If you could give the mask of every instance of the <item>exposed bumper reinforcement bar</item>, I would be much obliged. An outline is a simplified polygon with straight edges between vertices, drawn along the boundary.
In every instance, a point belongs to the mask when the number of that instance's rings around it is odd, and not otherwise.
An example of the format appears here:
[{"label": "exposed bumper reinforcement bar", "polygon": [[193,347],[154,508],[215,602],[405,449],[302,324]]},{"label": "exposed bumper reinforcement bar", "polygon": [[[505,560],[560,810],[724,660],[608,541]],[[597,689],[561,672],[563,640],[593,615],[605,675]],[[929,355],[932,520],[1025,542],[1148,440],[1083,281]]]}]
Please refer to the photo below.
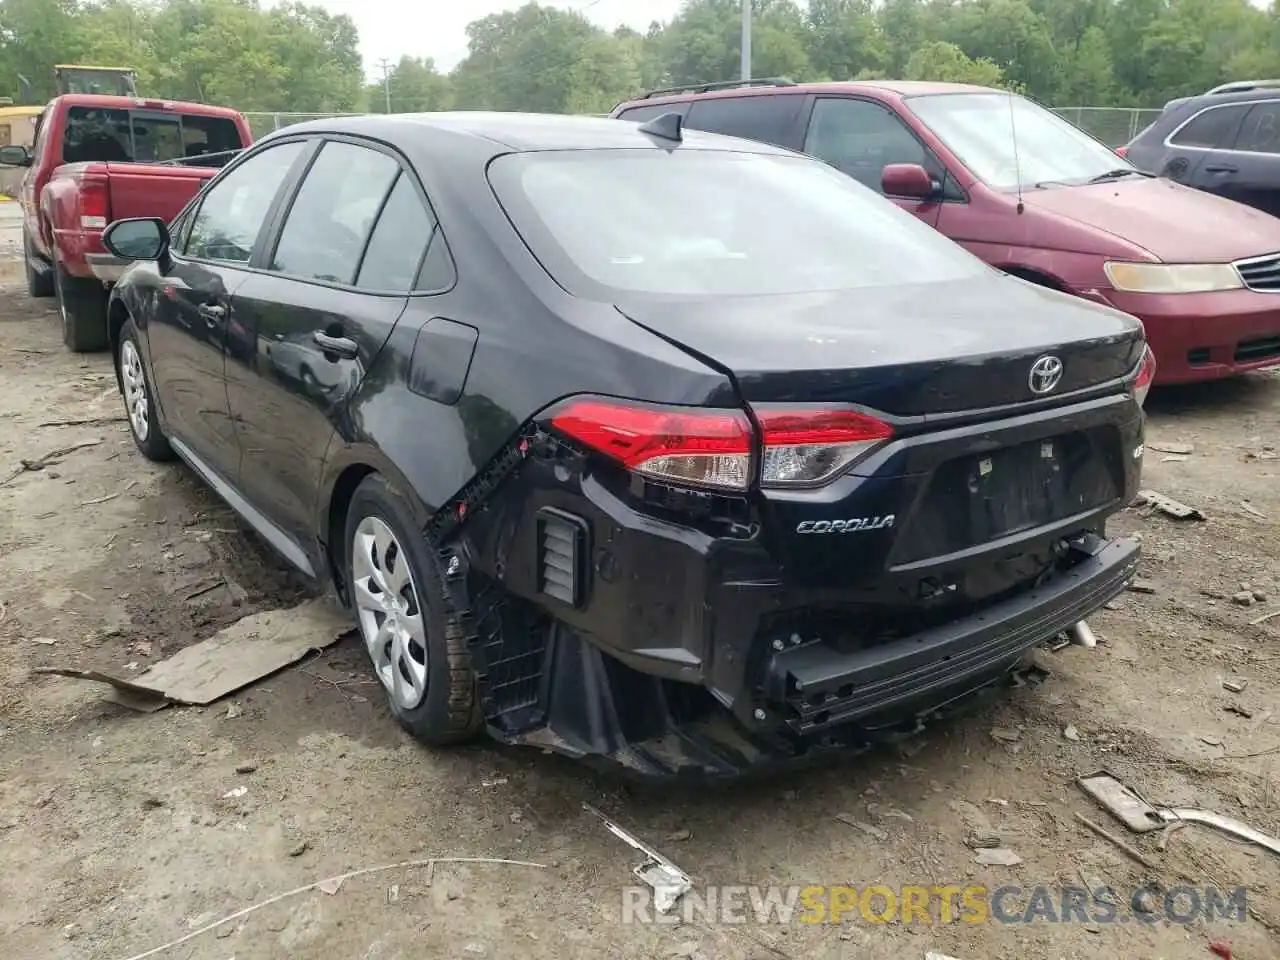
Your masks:
[{"label": "exposed bumper reinforcement bar", "polygon": [[946,696],[946,690],[1013,663],[1032,646],[1074,626],[1121,592],[1135,573],[1142,553],[1138,541],[1126,538],[1105,542],[1093,537],[1094,543],[1077,547],[1090,555],[1048,583],[992,606],[978,614],[856,653],[842,653],[818,642],[774,654],[766,672],[765,699],[786,709],[787,725],[797,734],[809,734],[828,727],[905,707],[913,701]]}]

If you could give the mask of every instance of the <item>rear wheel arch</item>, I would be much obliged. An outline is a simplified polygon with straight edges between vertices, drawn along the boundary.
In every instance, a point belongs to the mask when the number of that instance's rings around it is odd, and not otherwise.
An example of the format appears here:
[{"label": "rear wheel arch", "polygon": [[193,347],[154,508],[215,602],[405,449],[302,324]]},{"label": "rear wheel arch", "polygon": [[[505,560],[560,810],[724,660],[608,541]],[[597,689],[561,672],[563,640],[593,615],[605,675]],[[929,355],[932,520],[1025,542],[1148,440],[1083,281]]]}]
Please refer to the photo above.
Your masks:
[{"label": "rear wheel arch", "polygon": [[351,601],[349,590],[345,580],[346,545],[345,538],[348,511],[355,492],[366,478],[378,472],[372,465],[359,462],[346,466],[338,476],[329,494],[324,524],[327,557],[334,588],[343,604],[350,605]]},{"label": "rear wheel arch", "polygon": [[113,296],[109,298],[108,311],[108,337],[109,345],[113,355],[118,351],[121,331],[131,315],[127,307],[119,297]]}]

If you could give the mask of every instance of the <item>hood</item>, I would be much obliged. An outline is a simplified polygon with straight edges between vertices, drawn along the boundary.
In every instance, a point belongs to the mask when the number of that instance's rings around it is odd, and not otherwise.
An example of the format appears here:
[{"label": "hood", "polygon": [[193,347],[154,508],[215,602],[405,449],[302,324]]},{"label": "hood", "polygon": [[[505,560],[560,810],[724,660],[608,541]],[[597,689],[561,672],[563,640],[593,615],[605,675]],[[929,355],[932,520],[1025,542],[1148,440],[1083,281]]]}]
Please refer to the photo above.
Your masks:
[{"label": "hood", "polygon": [[1162,261],[1187,263],[1222,262],[1280,252],[1280,218],[1166,179],[1136,177],[1101,184],[1028,190],[1023,197],[1027,209],[1047,213],[1108,233],[1143,248]]}]

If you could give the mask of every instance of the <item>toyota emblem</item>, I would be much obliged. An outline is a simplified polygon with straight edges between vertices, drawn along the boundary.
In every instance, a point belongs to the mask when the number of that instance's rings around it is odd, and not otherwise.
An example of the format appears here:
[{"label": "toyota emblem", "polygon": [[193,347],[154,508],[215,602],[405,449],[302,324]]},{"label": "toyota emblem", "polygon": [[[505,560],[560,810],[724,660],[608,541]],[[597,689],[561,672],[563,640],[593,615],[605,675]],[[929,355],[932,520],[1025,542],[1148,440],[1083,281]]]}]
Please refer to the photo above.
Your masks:
[{"label": "toyota emblem", "polygon": [[1063,362],[1057,357],[1052,355],[1045,355],[1036,360],[1031,368],[1028,381],[1030,389],[1034,394],[1044,395],[1053,391],[1061,381],[1064,370]]}]

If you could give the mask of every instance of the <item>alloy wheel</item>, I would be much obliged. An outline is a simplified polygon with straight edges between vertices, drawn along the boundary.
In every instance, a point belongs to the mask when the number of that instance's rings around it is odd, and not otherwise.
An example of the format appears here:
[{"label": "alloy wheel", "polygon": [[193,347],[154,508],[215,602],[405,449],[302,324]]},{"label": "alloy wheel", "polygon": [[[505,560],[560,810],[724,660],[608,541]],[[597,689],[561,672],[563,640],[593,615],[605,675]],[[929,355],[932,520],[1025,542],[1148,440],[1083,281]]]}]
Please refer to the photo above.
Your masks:
[{"label": "alloy wheel", "polygon": [[146,442],[149,432],[149,403],[145,378],[139,354],[132,340],[125,340],[121,347],[121,375],[126,405],[132,429],[139,442]]},{"label": "alloy wheel", "polygon": [[379,679],[396,706],[408,710],[418,707],[426,696],[427,674],[425,623],[408,557],[390,527],[378,517],[365,516],[358,525],[351,544],[352,590],[361,632]]}]

